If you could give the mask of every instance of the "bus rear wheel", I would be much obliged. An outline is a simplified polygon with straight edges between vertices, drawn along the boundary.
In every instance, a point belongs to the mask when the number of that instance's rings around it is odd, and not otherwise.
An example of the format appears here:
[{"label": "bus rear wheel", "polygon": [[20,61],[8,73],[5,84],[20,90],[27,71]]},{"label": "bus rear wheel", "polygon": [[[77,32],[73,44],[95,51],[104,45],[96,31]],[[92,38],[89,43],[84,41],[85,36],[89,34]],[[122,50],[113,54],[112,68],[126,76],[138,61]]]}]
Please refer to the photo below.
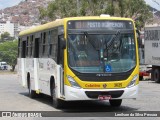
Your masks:
[{"label": "bus rear wheel", "polygon": [[53,107],[57,108],[61,108],[63,103],[64,102],[56,97],[57,96],[56,92],[55,83],[54,84],[53,82],[52,86],[51,90],[52,88],[51,93],[53,101]]},{"label": "bus rear wheel", "polygon": [[160,83],[160,70],[157,68],[156,68],[153,73],[153,77],[155,82],[158,83]]},{"label": "bus rear wheel", "polygon": [[109,100],[111,106],[116,107],[120,107],[122,102],[122,99],[116,99],[114,100]]}]

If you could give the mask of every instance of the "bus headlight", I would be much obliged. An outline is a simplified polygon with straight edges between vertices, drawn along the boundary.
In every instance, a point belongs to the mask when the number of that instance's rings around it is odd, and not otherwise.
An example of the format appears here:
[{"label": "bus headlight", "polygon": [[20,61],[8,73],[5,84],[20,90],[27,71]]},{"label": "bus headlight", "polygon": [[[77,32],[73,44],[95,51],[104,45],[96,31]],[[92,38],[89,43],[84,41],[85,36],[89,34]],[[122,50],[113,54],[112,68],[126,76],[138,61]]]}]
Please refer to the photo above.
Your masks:
[{"label": "bus headlight", "polygon": [[127,87],[129,88],[135,86],[136,82],[137,78],[138,80],[138,75],[135,75],[128,85]]},{"label": "bus headlight", "polygon": [[81,89],[81,88],[77,82],[70,76],[67,76],[70,83],[72,87],[76,88]]}]

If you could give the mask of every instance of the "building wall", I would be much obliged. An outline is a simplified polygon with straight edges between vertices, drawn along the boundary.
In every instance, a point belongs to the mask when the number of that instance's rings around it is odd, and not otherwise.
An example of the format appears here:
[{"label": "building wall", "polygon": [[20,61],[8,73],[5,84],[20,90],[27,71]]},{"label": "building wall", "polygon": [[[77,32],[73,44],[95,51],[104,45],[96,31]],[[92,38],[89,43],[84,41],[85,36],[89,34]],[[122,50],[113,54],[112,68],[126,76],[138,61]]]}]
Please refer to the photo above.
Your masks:
[{"label": "building wall", "polygon": [[9,35],[13,37],[14,35],[14,24],[13,23],[9,23],[11,22],[9,21],[5,22],[1,22],[0,25],[0,35],[4,33],[5,32],[7,32],[11,34]]}]

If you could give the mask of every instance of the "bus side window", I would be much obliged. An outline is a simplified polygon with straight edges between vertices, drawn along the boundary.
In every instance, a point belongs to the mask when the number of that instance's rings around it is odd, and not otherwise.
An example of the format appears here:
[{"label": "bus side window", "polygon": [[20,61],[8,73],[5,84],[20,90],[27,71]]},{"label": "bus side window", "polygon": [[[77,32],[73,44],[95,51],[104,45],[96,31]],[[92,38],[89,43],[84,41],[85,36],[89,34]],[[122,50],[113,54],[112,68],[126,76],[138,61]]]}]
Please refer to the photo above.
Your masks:
[{"label": "bus side window", "polygon": [[31,35],[28,40],[28,56],[30,59],[31,55]]},{"label": "bus side window", "polygon": [[49,56],[52,57],[51,54],[52,56],[52,52],[53,42],[53,36],[52,31],[49,31]]},{"label": "bus side window", "polygon": [[43,40],[42,42],[43,38],[43,34],[41,32],[39,43],[39,57],[42,57],[42,46],[43,42],[42,44]]},{"label": "bus side window", "polygon": [[21,56],[22,58],[26,58],[26,40],[23,40],[22,38],[22,45]]},{"label": "bus side window", "polygon": [[30,58],[34,56],[32,56],[33,54],[32,55],[33,51],[33,39],[34,39],[33,35],[31,35],[28,43],[28,57],[30,57]]},{"label": "bus side window", "polygon": [[58,31],[59,30],[55,29],[51,31],[51,40],[49,44],[49,54],[51,58],[53,58],[57,63],[57,47],[58,35]]},{"label": "bus side window", "polygon": [[43,57],[45,53],[45,49],[46,37],[46,32],[43,33],[42,46],[42,55]]},{"label": "bus side window", "polygon": [[49,32],[46,32],[45,43],[45,52],[44,53],[45,57],[48,57],[49,53],[48,50],[49,52]]},{"label": "bus side window", "polygon": [[34,49],[33,50],[34,46],[34,42],[33,44],[34,40],[34,36],[32,34],[31,41],[31,57],[33,57],[33,51]]},{"label": "bus side window", "polygon": [[63,35],[59,35],[58,38],[58,49],[57,60],[57,64],[60,64],[65,65],[63,64],[64,58],[64,50],[62,46],[62,39],[65,37]]},{"label": "bus side window", "polygon": [[21,38],[19,38],[18,43],[18,57],[21,58],[21,53],[22,55],[21,51],[22,47],[21,46]]},{"label": "bus side window", "polygon": [[39,44],[40,38],[35,38],[34,45],[34,58],[39,58]]},{"label": "bus side window", "polygon": [[28,57],[28,53],[29,45],[29,36],[27,36],[26,49],[26,57]]}]

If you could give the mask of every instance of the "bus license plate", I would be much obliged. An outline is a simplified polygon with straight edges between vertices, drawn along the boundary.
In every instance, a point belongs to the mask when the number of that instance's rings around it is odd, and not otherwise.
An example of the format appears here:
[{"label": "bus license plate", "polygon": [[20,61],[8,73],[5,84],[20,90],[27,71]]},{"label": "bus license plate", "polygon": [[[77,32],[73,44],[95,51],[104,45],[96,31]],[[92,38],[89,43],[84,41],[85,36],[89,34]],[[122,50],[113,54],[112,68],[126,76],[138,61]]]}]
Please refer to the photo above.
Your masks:
[{"label": "bus license plate", "polygon": [[105,96],[107,95],[99,95],[98,98],[100,100],[110,100],[111,98],[111,96],[109,95]]}]

